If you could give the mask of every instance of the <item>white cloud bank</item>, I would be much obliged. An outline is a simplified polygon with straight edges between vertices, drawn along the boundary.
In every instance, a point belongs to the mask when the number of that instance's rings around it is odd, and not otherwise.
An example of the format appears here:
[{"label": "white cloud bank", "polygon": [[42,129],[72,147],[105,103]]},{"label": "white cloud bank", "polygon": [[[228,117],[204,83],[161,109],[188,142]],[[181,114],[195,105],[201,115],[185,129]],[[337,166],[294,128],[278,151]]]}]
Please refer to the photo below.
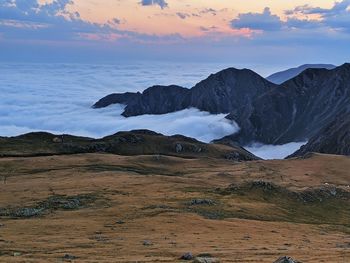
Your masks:
[{"label": "white cloud bank", "polygon": [[110,93],[141,90],[155,84],[165,84],[178,83],[185,86],[190,86],[207,75],[211,70],[205,67],[196,67],[197,71],[192,70],[193,74],[187,74],[191,70],[175,65],[168,65],[168,68],[163,65],[147,66],[141,64],[120,66],[112,65],[24,64],[20,65],[0,64],[0,90],[0,136],[12,136],[33,131],[46,131],[54,133],[65,133],[98,138],[118,132],[136,129],[148,129],[168,135],[181,134],[206,142],[226,136],[237,131],[239,127],[234,123],[224,118],[225,114],[214,115],[194,109],[190,109],[163,115],[146,115],[128,118],[121,116],[124,105],[115,105],[102,109],[92,109],[91,105],[100,98]]}]

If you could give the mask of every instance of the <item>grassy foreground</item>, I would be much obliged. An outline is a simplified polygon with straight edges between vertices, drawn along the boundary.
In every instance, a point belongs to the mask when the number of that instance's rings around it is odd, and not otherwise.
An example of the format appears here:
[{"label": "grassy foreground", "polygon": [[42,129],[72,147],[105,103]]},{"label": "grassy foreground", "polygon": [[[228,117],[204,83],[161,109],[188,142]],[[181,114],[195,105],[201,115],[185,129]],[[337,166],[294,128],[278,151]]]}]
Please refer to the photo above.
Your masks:
[{"label": "grassy foreground", "polygon": [[5,157],[0,159],[0,262],[181,262],[180,258],[186,251],[195,254],[209,254],[223,262],[274,262],[278,257],[287,255],[303,262],[346,262],[350,257],[350,161],[349,157],[326,155],[313,155],[308,158],[274,161],[234,162],[230,160],[199,156],[195,158],[184,158],[179,156],[147,155],[124,156],[101,153],[85,153],[85,154],[32,157]]}]

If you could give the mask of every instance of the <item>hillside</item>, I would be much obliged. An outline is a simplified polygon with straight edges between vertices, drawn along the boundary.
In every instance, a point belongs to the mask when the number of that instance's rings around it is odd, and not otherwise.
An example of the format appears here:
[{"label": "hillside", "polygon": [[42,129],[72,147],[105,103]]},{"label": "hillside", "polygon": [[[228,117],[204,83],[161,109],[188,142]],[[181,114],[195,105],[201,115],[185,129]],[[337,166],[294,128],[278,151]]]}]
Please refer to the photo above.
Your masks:
[{"label": "hillside", "polygon": [[171,136],[167,136],[146,130],[136,130],[128,132],[119,132],[113,135],[98,139],[87,138],[68,135],[56,135],[42,132],[30,133],[15,137],[0,137],[0,157],[36,156],[55,155],[86,153],[108,153],[124,155],[165,155],[191,158],[195,158],[203,156],[214,158],[230,159],[236,161],[244,161],[255,160],[260,159],[239,146],[228,146],[217,144],[208,144],[200,142],[194,139],[179,135]]},{"label": "hillside", "polygon": [[[179,259],[187,252],[198,257],[196,262],[254,262],[271,263],[283,256],[290,256],[296,260],[309,263],[328,262],[345,262],[349,257],[350,209],[350,159],[345,157],[328,155],[312,155],[307,158],[278,161],[259,161],[235,163],[229,160],[203,157],[191,159],[171,156],[153,155],[124,156],[100,153],[34,157],[0,158],[0,176],[2,188],[0,192],[0,262],[193,262]],[[203,258],[210,261],[197,261]]]}]

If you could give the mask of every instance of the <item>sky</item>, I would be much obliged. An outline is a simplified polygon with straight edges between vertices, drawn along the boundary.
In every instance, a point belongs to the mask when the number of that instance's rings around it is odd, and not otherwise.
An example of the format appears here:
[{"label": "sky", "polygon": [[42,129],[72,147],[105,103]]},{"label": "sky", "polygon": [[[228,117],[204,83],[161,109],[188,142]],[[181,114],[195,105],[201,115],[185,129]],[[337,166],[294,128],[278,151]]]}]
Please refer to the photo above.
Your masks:
[{"label": "sky", "polygon": [[112,62],[142,60],[197,62],[219,62],[244,65],[277,66],[294,66],[305,63],[332,63],[338,65],[350,60],[350,0],[296,0],[290,1],[278,0],[114,0],[0,0],[0,61],[63,62]]}]

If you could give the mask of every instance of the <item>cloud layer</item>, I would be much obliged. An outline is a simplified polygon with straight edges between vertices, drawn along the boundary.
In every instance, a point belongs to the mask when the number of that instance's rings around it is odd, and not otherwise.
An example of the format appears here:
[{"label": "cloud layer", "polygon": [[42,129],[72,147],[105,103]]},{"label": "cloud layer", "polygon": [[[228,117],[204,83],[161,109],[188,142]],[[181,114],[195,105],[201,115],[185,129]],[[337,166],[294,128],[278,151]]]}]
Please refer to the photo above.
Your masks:
[{"label": "cloud layer", "polygon": [[145,70],[144,65],[74,65],[60,64],[56,65],[50,64],[6,65],[0,64],[0,71],[5,74],[0,78],[2,86],[2,91],[0,95],[0,136],[16,135],[32,131],[46,131],[56,133],[67,133],[92,137],[100,137],[112,134],[118,131],[123,131],[135,129],[148,129],[168,135],[181,134],[207,142],[236,132],[238,128],[236,124],[225,119],[225,114],[213,115],[193,109],[162,115],[147,115],[129,118],[121,117],[124,105],[116,105],[103,109],[92,109],[91,105],[98,99],[108,93],[141,90],[157,82],[161,84],[167,84],[172,80],[181,84],[191,86],[199,79],[203,78],[212,69],[199,67],[191,74],[182,73],[180,65],[169,66],[155,65]]},{"label": "cloud layer", "polygon": [[303,145],[307,143],[308,142],[292,142],[287,144],[281,145],[271,145],[255,144],[245,147],[247,150],[253,153],[257,156],[264,159],[283,159],[290,155],[296,151]]}]

